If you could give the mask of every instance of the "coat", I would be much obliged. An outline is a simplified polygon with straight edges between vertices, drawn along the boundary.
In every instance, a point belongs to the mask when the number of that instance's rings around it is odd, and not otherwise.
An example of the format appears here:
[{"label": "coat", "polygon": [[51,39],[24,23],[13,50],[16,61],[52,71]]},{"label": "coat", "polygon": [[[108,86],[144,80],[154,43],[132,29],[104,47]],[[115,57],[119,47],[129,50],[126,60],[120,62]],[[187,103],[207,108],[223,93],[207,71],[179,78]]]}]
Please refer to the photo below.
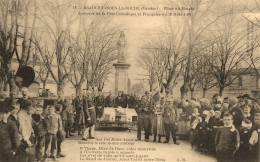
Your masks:
[{"label": "coat", "polygon": [[83,113],[83,99],[82,99],[78,97],[76,97],[74,101],[74,103],[75,109],[77,114],[82,113]]},{"label": "coat", "polygon": [[244,114],[242,109],[240,107],[236,106],[232,108],[231,108],[229,112],[233,115],[233,121],[234,119],[233,123],[236,128],[239,128],[237,127],[241,126],[243,119],[244,121],[244,117],[243,113]]},{"label": "coat", "polygon": [[62,130],[62,120],[59,114],[55,113],[54,114],[46,116],[46,119],[45,117],[44,121],[46,124],[46,132],[50,134],[58,134],[56,133],[60,130]]},{"label": "coat", "polygon": [[[138,113],[138,118],[149,118],[151,114],[152,110],[151,105],[145,101],[141,101],[137,106],[136,109],[137,115]],[[147,111],[144,109],[147,108]]]},{"label": "coat", "polygon": [[174,108],[166,106],[164,109],[163,118],[164,116],[164,123],[169,124],[174,124],[176,122],[177,116],[176,110]]},{"label": "coat", "polygon": [[0,121],[0,144],[1,142],[0,148],[0,152],[12,151],[16,151],[20,145],[19,134],[16,124],[12,120],[8,119],[7,122],[7,123],[3,121]]},{"label": "coat", "polygon": [[37,114],[33,114],[32,116],[33,120],[33,126],[32,124],[34,132],[37,137],[38,137],[42,136],[46,134],[46,125],[45,125],[43,116]]}]

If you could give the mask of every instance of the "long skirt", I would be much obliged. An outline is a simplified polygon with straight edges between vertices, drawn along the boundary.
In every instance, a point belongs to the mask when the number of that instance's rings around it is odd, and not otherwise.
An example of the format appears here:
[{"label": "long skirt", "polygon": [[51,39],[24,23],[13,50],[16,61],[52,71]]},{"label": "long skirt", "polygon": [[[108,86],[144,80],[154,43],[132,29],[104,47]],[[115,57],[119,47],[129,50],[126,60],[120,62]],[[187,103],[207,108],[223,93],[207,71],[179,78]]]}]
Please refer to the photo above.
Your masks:
[{"label": "long skirt", "polygon": [[157,134],[161,136],[165,136],[166,135],[165,130],[163,119],[163,116],[161,115],[157,115]]},{"label": "long skirt", "polygon": [[184,121],[180,121],[176,124],[178,125],[178,129],[176,133],[176,135],[187,135],[189,130],[188,129],[188,123]]}]

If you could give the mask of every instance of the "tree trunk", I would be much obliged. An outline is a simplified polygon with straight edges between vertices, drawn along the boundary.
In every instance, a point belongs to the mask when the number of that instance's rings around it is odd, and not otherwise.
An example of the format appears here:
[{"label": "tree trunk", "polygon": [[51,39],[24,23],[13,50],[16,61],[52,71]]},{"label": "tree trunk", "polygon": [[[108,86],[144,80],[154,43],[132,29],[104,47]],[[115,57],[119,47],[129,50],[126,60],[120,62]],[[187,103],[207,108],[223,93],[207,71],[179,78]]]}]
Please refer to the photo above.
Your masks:
[{"label": "tree trunk", "polygon": [[57,84],[57,94],[59,94],[63,95],[64,93],[64,85],[65,87],[64,83],[60,82]]},{"label": "tree trunk", "polygon": [[188,87],[184,85],[180,88],[181,94],[181,99],[187,99],[188,97]]},{"label": "tree trunk", "polygon": [[76,96],[78,96],[80,91],[81,91],[81,85],[77,85],[75,86],[76,92]]},{"label": "tree trunk", "polygon": [[222,96],[223,95],[224,87],[219,87],[219,95]]},{"label": "tree trunk", "polygon": [[206,96],[207,89],[205,88],[203,88],[203,96],[201,97],[205,98]]},{"label": "tree trunk", "polygon": [[47,88],[46,87],[46,81],[43,81],[43,89]]},{"label": "tree trunk", "polygon": [[27,4],[26,4],[25,21],[25,27],[24,36],[23,34],[24,38],[22,44],[23,49],[22,50],[21,62],[20,67],[23,67],[27,65],[29,57],[30,51],[30,40],[31,34],[30,30],[31,26],[33,29],[31,18],[32,13],[33,9],[32,10],[33,5],[32,0],[29,0]]},{"label": "tree trunk", "polygon": [[194,98],[194,88],[192,88],[190,89],[191,95],[191,99]]}]

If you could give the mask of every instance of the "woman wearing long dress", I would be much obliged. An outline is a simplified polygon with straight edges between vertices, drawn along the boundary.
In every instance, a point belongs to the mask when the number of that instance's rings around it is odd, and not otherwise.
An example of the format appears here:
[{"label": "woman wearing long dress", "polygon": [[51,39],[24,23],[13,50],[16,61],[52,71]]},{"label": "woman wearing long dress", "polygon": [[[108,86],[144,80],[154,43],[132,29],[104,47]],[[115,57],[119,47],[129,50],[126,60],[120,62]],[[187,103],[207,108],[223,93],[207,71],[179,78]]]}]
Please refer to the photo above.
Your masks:
[{"label": "woman wearing long dress", "polygon": [[179,108],[177,112],[178,112],[179,119],[177,123],[178,127],[178,129],[176,133],[177,136],[180,136],[180,139],[184,139],[184,138],[188,133],[187,117],[185,113],[183,113],[183,109],[181,108]]},{"label": "woman wearing long dress", "polygon": [[158,134],[158,142],[161,142],[161,137],[164,136],[165,136],[165,130],[164,125],[163,118],[162,114],[164,113],[164,105],[165,101],[162,97],[159,105],[155,107],[154,112],[154,113],[156,116],[156,123],[153,128],[154,138],[154,142],[156,142],[156,138]]}]

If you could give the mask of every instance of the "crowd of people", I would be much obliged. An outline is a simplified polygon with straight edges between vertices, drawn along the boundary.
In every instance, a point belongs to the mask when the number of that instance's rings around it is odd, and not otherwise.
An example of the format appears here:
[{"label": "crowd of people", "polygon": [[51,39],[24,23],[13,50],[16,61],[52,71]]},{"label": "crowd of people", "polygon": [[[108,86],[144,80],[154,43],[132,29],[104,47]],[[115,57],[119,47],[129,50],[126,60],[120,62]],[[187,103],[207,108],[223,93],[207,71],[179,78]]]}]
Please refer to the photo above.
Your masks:
[{"label": "crowd of people", "polygon": [[0,103],[0,161],[16,161],[23,162],[44,161],[48,158],[56,159],[65,156],[62,152],[62,143],[65,138],[69,138],[76,133],[82,137],[82,140],[95,139],[95,127],[99,122],[103,116],[105,107],[120,107],[124,108],[135,109],[138,116],[137,127],[137,141],[141,140],[142,130],[144,130],[144,138],[147,143],[151,135],[153,135],[153,142],[157,142],[169,143],[171,138],[174,144],[179,145],[179,140],[189,140],[192,148],[215,155],[220,162],[231,161],[259,161],[259,150],[260,112],[259,103],[247,95],[236,97],[223,98],[219,95],[214,95],[211,101],[207,99],[176,100],[170,96],[162,97],[158,100],[147,91],[141,98],[134,94],[130,95],[120,92],[115,98],[110,94],[104,97],[101,91],[96,96],[90,91],[80,91],[75,98],[63,98],[59,97],[57,102],[44,104],[41,100],[34,99],[29,97],[29,93],[27,88],[22,88],[22,98],[17,100],[11,93],[11,98],[3,99]]},{"label": "crowd of people", "polygon": [[211,101],[204,98],[200,99],[182,100],[175,100],[170,96],[161,98],[160,102],[155,103],[148,91],[143,97],[142,95],[141,101],[137,104],[136,111],[138,114],[138,127],[137,140],[141,140],[141,129],[144,128],[145,134],[145,141],[149,142],[149,137],[152,133],[154,137],[153,141],[156,142],[158,136],[158,142],[161,142],[161,138],[165,137],[164,143],[169,143],[171,133],[173,142],[178,145],[177,138],[182,139],[186,139],[190,141],[191,147],[216,156],[219,162],[239,161],[243,162],[252,161],[259,162],[259,149],[260,115],[260,109],[258,101],[247,95],[236,97],[223,98],[219,95],[214,95]]}]

